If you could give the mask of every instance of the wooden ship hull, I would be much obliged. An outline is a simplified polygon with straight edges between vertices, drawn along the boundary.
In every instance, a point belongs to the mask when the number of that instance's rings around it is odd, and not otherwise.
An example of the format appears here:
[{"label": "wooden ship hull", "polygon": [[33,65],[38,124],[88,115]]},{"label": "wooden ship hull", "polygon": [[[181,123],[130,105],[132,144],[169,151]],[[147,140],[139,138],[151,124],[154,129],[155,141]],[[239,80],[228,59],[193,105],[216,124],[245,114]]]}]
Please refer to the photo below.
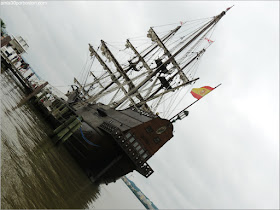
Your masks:
[{"label": "wooden ship hull", "polygon": [[[97,181],[107,183],[115,181],[125,175],[135,170],[144,176],[149,177],[153,172],[152,168],[148,165],[147,160],[151,158],[155,152],[173,136],[173,125],[168,120],[162,119],[159,116],[132,108],[121,110],[115,110],[106,105],[100,104],[93,104],[85,106],[72,106],[75,111],[71,111],[71,116],[62,124],[61,128],[54,132],[58,134],[68,127],[75,130],[70,138],[64,140],[55,136],[58,142],[62,141],[66,147],[78,162],[80,166],[84,169],[93,182]],[[68,136],[65,132],[61,135]],[[76,119],[79,115],[79,120]]]}]

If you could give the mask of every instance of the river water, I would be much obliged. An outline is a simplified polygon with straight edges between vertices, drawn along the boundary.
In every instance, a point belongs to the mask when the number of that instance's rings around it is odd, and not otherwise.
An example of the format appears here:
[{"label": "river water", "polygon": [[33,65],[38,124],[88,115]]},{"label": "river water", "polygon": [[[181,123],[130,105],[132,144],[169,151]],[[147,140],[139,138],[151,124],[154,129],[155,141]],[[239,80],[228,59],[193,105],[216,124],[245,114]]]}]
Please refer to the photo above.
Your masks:
[{"label": "river water", "polygon": [[6,72],[1,74],[1,209],[68,209],[72,208],[79,209],[107,208],[122,209],[126,208],[143,209],[143,205],[138,201],[121,180],[111,184],[98,186],[92,183],[63,146],[55,146],[52,141],[48,136],[52,130],[44,120],[29,103],[14,109],[24,96],[23,91]]}]

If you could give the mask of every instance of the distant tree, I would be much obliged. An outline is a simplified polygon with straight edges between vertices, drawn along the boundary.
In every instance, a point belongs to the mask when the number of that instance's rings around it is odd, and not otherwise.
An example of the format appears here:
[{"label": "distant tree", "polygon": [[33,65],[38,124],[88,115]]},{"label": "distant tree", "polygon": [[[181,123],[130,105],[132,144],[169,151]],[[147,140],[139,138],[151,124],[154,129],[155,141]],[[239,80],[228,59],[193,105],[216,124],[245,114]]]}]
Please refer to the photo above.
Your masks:
[{"label": "distant tree", "polygon": [[6,33],[2,30],[5,29],[6,27],[6,26],[3,20],[0,18],[1,20],[1,36],[5,34]]}]

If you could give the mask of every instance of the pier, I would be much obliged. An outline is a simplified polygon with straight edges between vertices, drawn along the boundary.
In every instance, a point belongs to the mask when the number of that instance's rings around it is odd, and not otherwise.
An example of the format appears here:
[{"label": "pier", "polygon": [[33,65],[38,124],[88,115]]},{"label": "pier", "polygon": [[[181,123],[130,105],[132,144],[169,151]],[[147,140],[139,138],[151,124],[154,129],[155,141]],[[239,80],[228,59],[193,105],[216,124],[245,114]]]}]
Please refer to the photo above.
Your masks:
[{"label": "pier", "polygon": [[34,87],[33,89],[31,82],[22,75],[18,70],[15,65],[16,62],[11,62],[8,58],[4,53],[1,53],[1,65],[6,71],[10,71],[18,80],[24,88],[25,88],[26,92],[33,92]]},{"label": "pier", "polygon": [[60,142],[64,142],[71,137],[74,132],[81,126],[81,118],[75,115],[72,109],[65,100],[52,93],[51,89],[51,85],[46,81],[42,81],[41,80],[42,84],[38,85],[29,80],[34,74],[34,73],[25,77],[23,75],[16,66],[17,61],[12,61],[3,53],[1,53],[1,71],[4,71],[12,77],[19,86],[21,86],[25,94],[22,99],[15,108],[17,108],[27,103],[31,103],[43,116],[53,126],[54,130],[52,134],[53,138],[56,143]]}]

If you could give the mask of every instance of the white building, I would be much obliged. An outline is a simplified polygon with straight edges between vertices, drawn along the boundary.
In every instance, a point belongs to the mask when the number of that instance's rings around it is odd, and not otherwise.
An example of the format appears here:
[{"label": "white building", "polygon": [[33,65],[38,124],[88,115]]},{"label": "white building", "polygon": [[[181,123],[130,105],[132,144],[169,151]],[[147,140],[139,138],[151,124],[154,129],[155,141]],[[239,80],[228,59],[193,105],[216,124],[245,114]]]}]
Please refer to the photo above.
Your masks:
[{"label": "white building", "polygon": [[3,46],[1,49],[1,53],[7,57],[10,63],[11,61],[12,63],[12,60],[16,57],[17,57],[18,54],[16,52],[11,46]]},{"label": "white building", "polygon": [[16,36],[18,37],[13,37],[13,38],[10,42],[10,43],[12,46],[14,50],[16,50],[19,55],[20,55],[26,52],[29,47],[27,43],[21,36]]}]

